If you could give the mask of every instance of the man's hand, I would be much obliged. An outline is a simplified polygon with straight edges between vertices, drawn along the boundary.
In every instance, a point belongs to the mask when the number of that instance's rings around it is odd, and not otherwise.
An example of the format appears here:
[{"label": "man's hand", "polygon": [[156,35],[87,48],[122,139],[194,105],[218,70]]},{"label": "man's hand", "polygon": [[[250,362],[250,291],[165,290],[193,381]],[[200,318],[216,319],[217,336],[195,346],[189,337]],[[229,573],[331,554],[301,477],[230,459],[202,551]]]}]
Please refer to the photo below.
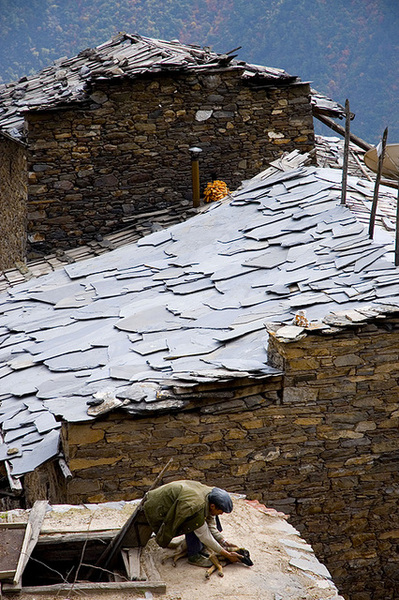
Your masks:
[{"label": "man's hand", "polygon": [[237,545],[226,540],[223,540],[223,542],[221,542],[221,545],[227,550],[231,552],[235,550],[232,549],[239,547]]}]

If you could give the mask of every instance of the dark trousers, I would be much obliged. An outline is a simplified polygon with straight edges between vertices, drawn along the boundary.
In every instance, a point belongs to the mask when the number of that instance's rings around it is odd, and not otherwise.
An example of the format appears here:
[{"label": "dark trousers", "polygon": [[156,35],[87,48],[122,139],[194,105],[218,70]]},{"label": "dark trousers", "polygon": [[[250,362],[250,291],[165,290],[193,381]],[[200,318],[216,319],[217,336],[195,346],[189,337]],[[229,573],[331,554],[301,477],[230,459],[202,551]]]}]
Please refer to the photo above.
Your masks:
[{"label": "dark trousers", "polygon": [[[188,557],[195,555],[204,550],[204,545],[199,539],[194,532],[187,533],[185,536],[187,547],[187,553]],[[222,527],[218,516],[216,516],[216,525],[218,530],[222,532]]]}]

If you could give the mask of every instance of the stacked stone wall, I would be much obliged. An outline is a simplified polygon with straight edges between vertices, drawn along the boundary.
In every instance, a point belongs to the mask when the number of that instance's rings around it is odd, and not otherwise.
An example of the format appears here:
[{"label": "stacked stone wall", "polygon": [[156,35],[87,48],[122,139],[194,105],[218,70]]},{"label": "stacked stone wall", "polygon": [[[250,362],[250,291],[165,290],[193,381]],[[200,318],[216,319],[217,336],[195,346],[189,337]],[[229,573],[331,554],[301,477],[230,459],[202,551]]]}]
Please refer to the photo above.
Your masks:
[{"label": "stacked stone wall", "polygon": [[26,183],[27,171],[25,153],[25,148],[21,145],[4,136],[0,135],[0,254],[0,271],[14,267],[16,262],[24,261],[26,253],[26,210],[27,194]]},{"label": "stacked stone wall", "polygon": [[118,499],[140,498],[169,459],[174,458],[165,480],[179,478],[198,479],[215,485],[222,480],[227,489],[243,493],[250,486],[257,468],[263,465],[265,447],[263,434],[269,406],[276,404],[281,381],[277,378],[251,390],[255,393],[249,396],[248,387],[235,390],[233,399],[215,401],[211,397],[198,403],[193,402],[186,411],[159,416],[132,419],[123,414],[112,413],[106,419],[83,424],[65,424],[63,431],[63,446],[69,466],[74,476],[67,486],[68,502],[99,502]]},{"label": "stacked stone wall", "polygon": [[29,234],[33,247],[45,249],[66,248],[89,241],[97,234],[106,234],[125,225],[123,219],[140,212],[164,208],[191,198],[191,166],[189,148],[198,145],[203,151],[200,157],[200,175],[202,188],[213,178],[224,179],[231,190],[235,189],[242,181],[254,175],[287,150],[309,151],[315,146],[308,84],[297,84],[281,88],[253,89],[242,80],[240,71],[233,70],[214,74],[161,76],[117,83],[107,82],[97,83],[89,104],[84,107],[77,105],[70,109],[27,113],[29,152]]},{"label": "stacked stone wall", "polygon": [[[281,434],[280,441],[275,440],[281,455],[265,470],[264,500],[291,514],[294,522],[312,544],[319,557],[328,565],[335,581],[351,600],[395,599],[399,588],[399,374],[399,324],[393,320],[385,325],[370,324],[333,336],[309,336],[300,342],[284,344],[271,337],[268,350],[270,358],[285,369],[284,388],[281,406],[275,408],[284,427],[275,432]],[[296,446],[287,452],[288,439]]]}]

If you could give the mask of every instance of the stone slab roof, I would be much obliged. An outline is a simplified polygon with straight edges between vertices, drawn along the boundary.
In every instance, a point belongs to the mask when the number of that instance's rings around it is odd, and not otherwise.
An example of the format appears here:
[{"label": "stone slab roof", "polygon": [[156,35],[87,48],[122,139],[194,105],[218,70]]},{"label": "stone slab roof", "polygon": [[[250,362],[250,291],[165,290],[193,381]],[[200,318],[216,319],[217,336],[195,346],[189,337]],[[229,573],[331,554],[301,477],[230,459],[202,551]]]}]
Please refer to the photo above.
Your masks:
[{"label": "stone slab roof", "polygon": [[242,73],[242,77],[254,81],[276,85],[289,84],[300,80],[296,77],[290,75],[283,70],[248,64],[234,59],[234,54],[219,54],[201,46],[185,45],[177,41],[158,40],[136,35],[120,34],[98,47],[85,49],[73,58],[62,58],[33,76],[23,77],[18,81],[0,86],[0,130],[18,139],[23,138],[23,113],[30,110],[66,106],[76,102],[89,101],[101,104],[101,97],[93,91],[94,81],[107,79],[136,78],[146,74],[153,74],[180,71],[213,71],[219,69],[239,69]]},{"label": "stone slab roof", "polygon": [[[7,460],[16,478],[57,455],[60,421],[80,422],[95,419],[113,409],[135,416],[182,410],[197,386],[232,385],[239,378],[259,383],[281,374],[267,363],[267,325],[276,324],[279,336],[290,340],[311,330],[329,331],[399,310],[398,289],[399,269],[393,265],[393,233],[377,228],[374,241],[369,239],[366,227],[349,208],[351,196],[368,204],[372,196],[372,182],[348,177],[348,207],[340,203],[341,170],[310,166],[281,171],[270,169],[243,184],[235,193],[185,222],[170,227],[92,259],[69,264],[48,275],[21,284],[0,295],[0,420],[4,442],[0,447],[0,460]],[[297,327],[300,311],[306,311],[307,328]]]},{"label": "stone slab roof", "polygon": [[[281,69],[249,64],[241,60],[236,60],[233,53],[221,54],[200,46],[186,45],[176,41],[166,41],[122,33],[96,48],[88,48],[71,58],[61,58],[52,65],[29,77],[22,77],[19,81],[0,85],[0,133],[20,141],[24,141],[24,112],[34,110],[67,107],[72,104],[85,102],[99,104],[103,101],[101,93],[95,91],[95,82],[101,80],[116,80],[126,78],[132,79],[145,75],[155,75],[160,73],[185,72],[215,72],[219,70],[239,70],[243,79],[253,86],[279,86],[300,83],[299,77],[291,75]],[[312,105],[330,116],[341,116],[345,113],[343,107],[315,91],[312,95]]]}]

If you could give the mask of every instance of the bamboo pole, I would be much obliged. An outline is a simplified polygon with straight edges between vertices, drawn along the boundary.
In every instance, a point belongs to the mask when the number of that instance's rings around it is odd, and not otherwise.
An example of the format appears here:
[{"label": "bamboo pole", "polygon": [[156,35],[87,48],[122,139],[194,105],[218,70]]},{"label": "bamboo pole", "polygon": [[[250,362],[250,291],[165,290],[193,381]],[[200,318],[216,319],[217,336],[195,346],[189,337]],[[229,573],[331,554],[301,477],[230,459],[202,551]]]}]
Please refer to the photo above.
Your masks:
[{"label": "bamboo pole", "polygon": [[375,220],[377,208],[379,187],[381,178],[382,168],[384,158],[385,154],[385,149],[387,140],[388,132],[388,126],[384,131],[382,139],[382,144],[381,151],[379,157],[377,174],[374,188],[374,192],[371,213],[370,212],[369,235],[370,239],[373,239],[374,232]]},{"label": "bamboo pole", "polygon": [[342,175],[341,198],[341,204],[346,205],[347,180],[348,174],[349,152],[350,132],[350,110],[349,101],[350,100],[346,99],[345,104],[345,141],[344,146],[343,169]]}]

